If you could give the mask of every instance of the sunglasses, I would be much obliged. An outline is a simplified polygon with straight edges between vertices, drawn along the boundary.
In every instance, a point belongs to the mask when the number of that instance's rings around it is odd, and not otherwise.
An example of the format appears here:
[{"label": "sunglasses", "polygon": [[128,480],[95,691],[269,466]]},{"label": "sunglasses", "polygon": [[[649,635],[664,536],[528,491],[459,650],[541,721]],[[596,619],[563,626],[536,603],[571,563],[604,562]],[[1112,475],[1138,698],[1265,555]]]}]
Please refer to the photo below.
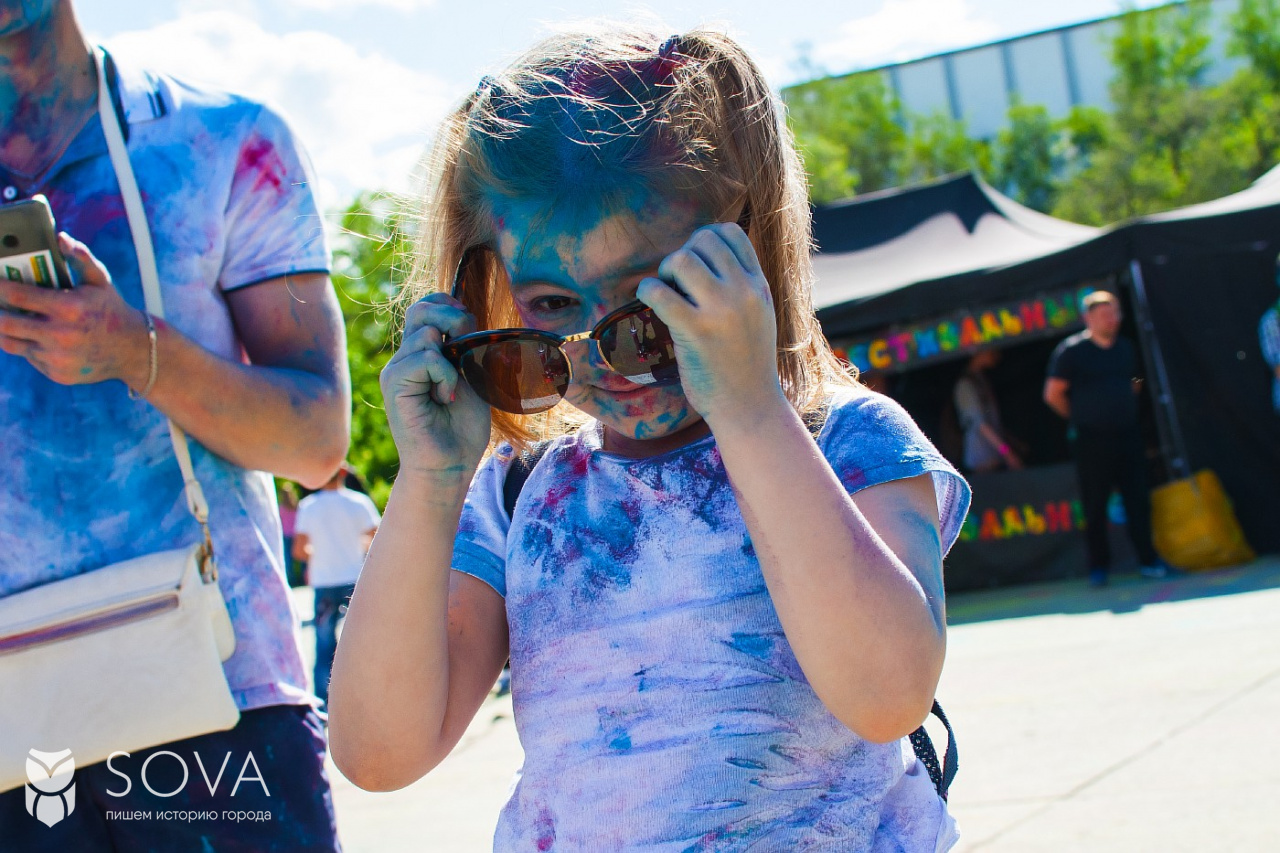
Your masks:
[{"label": "sunglasses", "polygon": [[[536,329],[516,328],[476,332],[448,340],[442,347],[442,353],[483,401],[495,409],[518,415],[536,414],[552,408],[563,399],[573,378],[572,365],[563,348],[566,343],[595,339],[603,362],[612,370],[637,385],[669,386],[679,382],[674,341],[667,325],[646,305],[637,299],[609,313],[589,331],[564,337]],[[478,246],[465,251],[453,280],[452,297],[461,298],[462,275]]]}]

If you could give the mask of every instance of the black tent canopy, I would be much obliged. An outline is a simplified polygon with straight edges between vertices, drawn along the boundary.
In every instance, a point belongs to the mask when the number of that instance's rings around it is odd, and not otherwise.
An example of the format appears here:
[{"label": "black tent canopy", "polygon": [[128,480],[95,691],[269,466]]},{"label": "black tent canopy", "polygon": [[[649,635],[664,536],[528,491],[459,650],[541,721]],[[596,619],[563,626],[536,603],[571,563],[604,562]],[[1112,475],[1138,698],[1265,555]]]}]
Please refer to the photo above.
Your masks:
[{"label": "black tent canopy", "polygon": [[889,327],[1119,274],[1134,305],[1147,359],[1157,374],[1152,377],[1163,452],[1173,474],[1211,466],[1222,478],[1252,545],[1263,550],[1280,550],[1280,487],[1280,418],[1270,407],[1269,374],[1255,333],[1262,313],[1276,303],[1275,266],[1280,244],[1280,167],[1245,190],[1225,198],[1099,230],[1057,220],[1015,203],[968,173],[928,184],[870,195],[814,210],[814,302],[827,337],[834,341],[870,334]]},{"label": "black tent canopy", "polygon": [[[814,304],[829,338],[860,334],[909,318],[943,314],[979,300],[989,301],[1009,298],[1110,272],[1125,261],[1109,231],[1057,220],[1008,199],[972,174],[966,173],[919,186],[870,194],[847,202],[815,208],[813,219],[814,236],[818,250],[813,259],[815,273]],[[1028,267],[1021,275],[999,276],[997,272]]]},{"label": "black tent canopy", "polygon": [[1158,363],[1168,389],[1175,454],[1186,456],[1185,469],[1209,468],[1219,473],[1250,543],[1260,551],[1280,551],[1280,430],[1280,414],[1271,407],[1271,369],[1264,360],[1257,331],[1263,314],[1278,303],[1277,256],[1280,252],[1280,169],[1274,169],[1245,190],[1220,199],[1137,220],[1122,230],[1149,307],[1149,317],[1161,355]]}]

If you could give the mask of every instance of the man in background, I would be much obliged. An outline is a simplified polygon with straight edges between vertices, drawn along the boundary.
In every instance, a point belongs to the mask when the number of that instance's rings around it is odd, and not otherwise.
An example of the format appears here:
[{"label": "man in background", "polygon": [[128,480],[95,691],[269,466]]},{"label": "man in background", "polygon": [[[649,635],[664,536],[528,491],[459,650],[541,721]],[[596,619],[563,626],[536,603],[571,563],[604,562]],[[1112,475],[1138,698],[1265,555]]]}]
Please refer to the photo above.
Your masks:
[{"label": "man in background", "polygon": [[1142,382],[1137,376],[1137,354],[1133,343],[1119,335],[1122,313],[1115,294],[1097,290],[1084,298],[1082,306],[1086,330],[1064,340],[1051,355],[1044,393],[1045,403],[1072,424],[1090,567],[1089,579],[1092,586],[1107,585],[1111,567],[1107,507],[1112,489],[1119,489],[1126,513],[1126,529],[1138,555],[1141,575],[1155,578],[1166,577],[1170,570],[1158,557],[1152,544],[1150,499],[1146,476],[1146,463],[1138,416],[1138,397]]},{"label": "man in background", "polygon": [[[0,382],[0,598],[76,577],[128,559],[198,543],[202,531],[188,511],[167,421],[188,433],[195,471],[206,498],[220,585],[235,631],[235,650],[223,669],[241,718],[234,728],[170,742],[76,769],[76,809],[52,828],[29,816],[22,788],[0,794],[0,849],[29,851],[226,850],[338,850],[339,846],[327,777],[323,725],[311,705],[280,552],[281,532],[270,472],[307,484],[322,483],[346,455],[349,434],[350,392],[342,318],[328,274],[329,258],[309,162],[285,121],[265,106],[232,94],[192,86],[111,55],[105,62],[109,104],[122,126],[154,243],[165,319],[148,315],[135,248],[97,107],[99,83],[95,59],[69,0],[0,0],[0,203],[45,194],[51,206],[77,287],[61,292],[0,279]],[[233,800],[226,780],[215,793],[170,756],[194,754],[258,761],[263,784],[242,785]],[[271,819],[237,821],[231,807]],[[4,702],[23,694],[23,686],[5,684]],[[161,817],[188,811],[205,815],[200,821]],[[151,820],[119,820],[120,813],[157,815]]]},{"label": "man in background", "polygon": [[[1260,346],[1264,357],[1273,375],[1272,384],[1272,402],[1275,413],[1280,415],[1280,300],[1276,301],[1261,317],[1258,330]],[[1276,283],[1280,286],[1280,258],[1277,258]]]},{"label": "man in background", "polygon": [[307,564],[306,581],[314,589],[316,650],[314,673],[314,691],[321,700],[327,702],[329,680],[336,648],[338,623],[351,597],[371,541],[380,521],[378,510],[368,496],[343,486],[348,469],[344,464],[320,490],[303,499],[298,506],[293,545],[293,557]]}]

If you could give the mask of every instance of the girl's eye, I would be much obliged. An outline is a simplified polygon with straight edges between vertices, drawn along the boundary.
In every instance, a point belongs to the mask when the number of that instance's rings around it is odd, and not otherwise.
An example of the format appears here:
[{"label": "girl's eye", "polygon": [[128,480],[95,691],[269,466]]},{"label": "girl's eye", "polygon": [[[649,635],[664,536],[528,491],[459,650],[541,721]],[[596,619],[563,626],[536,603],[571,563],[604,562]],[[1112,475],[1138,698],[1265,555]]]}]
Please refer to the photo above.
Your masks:
[{"label": "girl's eye", "polygon": [[536,298],[530,302],[530,307],[535,314],[552,314],[570,308],[575,304],[575,300],[570,297],[558,295],[549,295]]}]

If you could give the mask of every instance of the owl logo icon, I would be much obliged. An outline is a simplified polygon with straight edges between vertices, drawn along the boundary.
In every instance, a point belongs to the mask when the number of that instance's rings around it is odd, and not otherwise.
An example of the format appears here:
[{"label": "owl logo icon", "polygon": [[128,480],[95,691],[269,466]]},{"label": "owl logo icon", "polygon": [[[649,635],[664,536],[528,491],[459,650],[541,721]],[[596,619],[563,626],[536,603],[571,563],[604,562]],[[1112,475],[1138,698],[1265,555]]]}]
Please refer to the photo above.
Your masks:
[{"label": "owl logo icon", "polygon": [[29,782],[25,787],[26,795],[25,799],[27,812],[47,826],[52,827],[71,814],[75,807],[75,789],[74,785],[75,763],[71,752],[68,748],[54,754],[31,748],[25,765]]}]

